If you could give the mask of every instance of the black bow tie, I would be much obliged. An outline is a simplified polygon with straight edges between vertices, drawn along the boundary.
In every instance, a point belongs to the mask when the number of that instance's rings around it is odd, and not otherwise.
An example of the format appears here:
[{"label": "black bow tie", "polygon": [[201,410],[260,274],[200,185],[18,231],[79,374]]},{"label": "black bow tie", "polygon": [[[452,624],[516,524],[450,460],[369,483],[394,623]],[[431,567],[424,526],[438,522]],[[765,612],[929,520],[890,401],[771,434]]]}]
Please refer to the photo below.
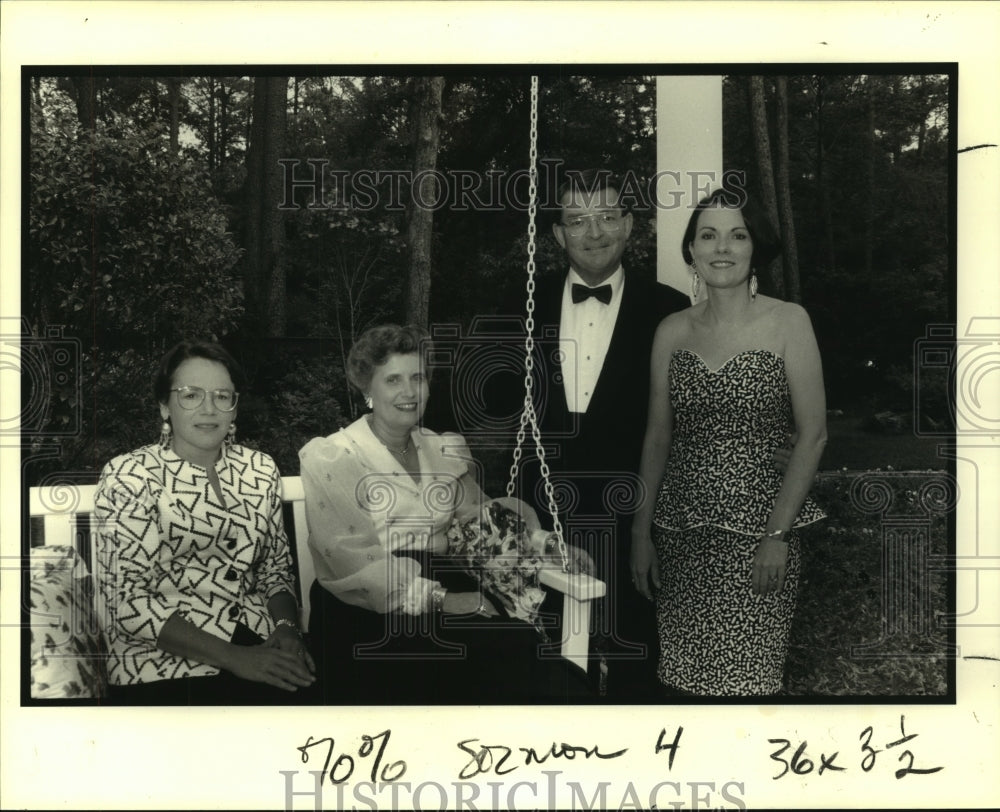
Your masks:
[{"label": "black bow tie", "polygon": [[591,287],[573,282],[571,289],[571,297],[574,304],[580,303],[591,297],[595,298],[606,305],[610,304],[612,297],[612,286],[607,284],[596,287]]}]

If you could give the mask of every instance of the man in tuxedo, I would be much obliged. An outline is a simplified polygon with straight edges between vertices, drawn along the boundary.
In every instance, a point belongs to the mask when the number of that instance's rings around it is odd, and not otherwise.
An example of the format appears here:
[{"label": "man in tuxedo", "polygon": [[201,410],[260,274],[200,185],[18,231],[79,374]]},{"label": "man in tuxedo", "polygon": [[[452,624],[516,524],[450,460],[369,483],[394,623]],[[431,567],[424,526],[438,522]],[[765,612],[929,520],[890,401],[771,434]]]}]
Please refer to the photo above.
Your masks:
[{"label": "man in tuxedo", "polygon": [[[622,268],[622,257],[633,226],[633,215],[619,203],[621,184],[606,170],[569,173],[556,194],[560,209],[551,230],[569,262],[567,273],[537,284],[534,333],[537,341],[536,407],[567,541],[588,551],[595,562],[598,576],[607,583],[608,593],[598,614],[593,647],[603,655],[602,676],[608,697],[621,702],[656,701],[660,696],[656,677],[657,639],[654,606],[640,596],[630,581],[630,526],[641,488],[638,472],[647,414],[652,340],[662,318],[690,304],[687,296]],[[550,515],[537,460],[526,465],[521,494],[536,507],[543,521]],[[552,340],[557,334],[559,353],[552,352]]]}]

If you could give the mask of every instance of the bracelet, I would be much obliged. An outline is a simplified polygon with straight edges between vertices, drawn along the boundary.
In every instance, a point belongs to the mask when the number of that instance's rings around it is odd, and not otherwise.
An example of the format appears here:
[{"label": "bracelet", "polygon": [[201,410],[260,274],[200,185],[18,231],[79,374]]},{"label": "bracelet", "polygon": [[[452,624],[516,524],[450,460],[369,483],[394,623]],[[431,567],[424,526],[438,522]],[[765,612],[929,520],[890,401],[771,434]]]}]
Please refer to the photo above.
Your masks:
[{"label": "bracelet", "polygon": [[764,534],[759,538],[766,539],[770,539],[778,541],[782,543],[788,543],[783,537],[790,531],[784,530],[776,530]]},{"label": "bracelet", "polygon": [[298,623],[287,618],[280,618],[275,621],[275,627],[287,626],[291,628],[301,637],[301,632],[299,628]]},{"label": "bracelet", "polygon": [[447,590],[440,586],[434,586],[431,591],[431,600],[432,610],[434,613],[438,613],[442,612]]}]

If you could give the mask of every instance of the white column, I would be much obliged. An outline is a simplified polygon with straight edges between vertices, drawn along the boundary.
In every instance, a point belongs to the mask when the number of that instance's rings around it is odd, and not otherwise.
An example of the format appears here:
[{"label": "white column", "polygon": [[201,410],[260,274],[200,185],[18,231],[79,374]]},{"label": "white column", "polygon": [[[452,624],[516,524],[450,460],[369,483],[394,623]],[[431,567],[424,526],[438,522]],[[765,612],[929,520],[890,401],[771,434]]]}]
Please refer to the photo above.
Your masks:
[{"label": "white column", "polygon": [[690,272],[682,258],[681,243],[691,208],[712,190],[722,185],[722,76],[658,76],[656,97],[657,147],[657,181],[656,185],[657,221],[657,280],[690,295]]}]

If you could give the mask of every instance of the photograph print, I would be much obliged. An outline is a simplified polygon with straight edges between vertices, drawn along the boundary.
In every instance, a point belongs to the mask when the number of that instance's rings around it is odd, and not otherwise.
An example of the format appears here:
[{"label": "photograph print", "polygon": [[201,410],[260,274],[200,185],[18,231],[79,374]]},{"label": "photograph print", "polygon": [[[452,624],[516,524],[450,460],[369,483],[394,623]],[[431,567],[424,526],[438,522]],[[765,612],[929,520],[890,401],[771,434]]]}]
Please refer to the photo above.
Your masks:
[{"label": "photograph print", "polygon": [[945,62],[798,65],[451,67],[23,67],[21,312],[4,330],[21,342],[22,602],[21,705],[567,705],[955,703],[954,627],[955,468],[938,449],[955,438],[951,382],[956,316],[957,65]]}]

